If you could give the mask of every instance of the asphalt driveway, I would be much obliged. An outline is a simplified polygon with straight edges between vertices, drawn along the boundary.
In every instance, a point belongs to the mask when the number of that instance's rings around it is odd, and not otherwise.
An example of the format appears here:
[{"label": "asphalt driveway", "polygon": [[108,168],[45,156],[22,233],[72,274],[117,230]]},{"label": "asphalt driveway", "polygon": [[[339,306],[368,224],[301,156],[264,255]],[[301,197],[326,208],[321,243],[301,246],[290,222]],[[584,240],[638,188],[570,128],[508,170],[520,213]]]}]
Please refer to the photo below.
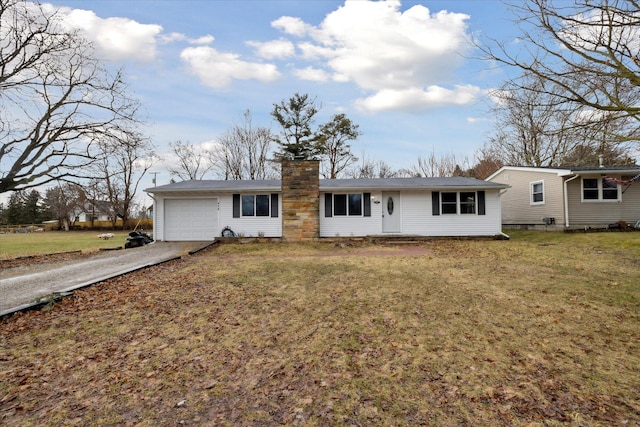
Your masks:
[{"label": "asphalt driveway", "polygon": [[104,251],[78,259],[60,262],[23,266],[5,269],[0,272],[0,316],[8,314],[40,304],[52,295],[68,293],[76,289],[87,286],[124,274],[184,256],[206,244],[205,242],[155,242],[142,247],[123,250]]}]

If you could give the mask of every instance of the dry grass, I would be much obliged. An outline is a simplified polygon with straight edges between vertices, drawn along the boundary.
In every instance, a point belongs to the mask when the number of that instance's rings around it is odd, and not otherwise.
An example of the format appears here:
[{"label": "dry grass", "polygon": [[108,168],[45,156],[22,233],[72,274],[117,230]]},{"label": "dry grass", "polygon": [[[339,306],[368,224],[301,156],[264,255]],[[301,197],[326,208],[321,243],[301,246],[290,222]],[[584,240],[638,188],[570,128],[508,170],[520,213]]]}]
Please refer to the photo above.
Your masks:
[{"label": "dry grass", "polygon": [[7,425],[166,425],[182,422],[187,425],[368,425],[579,426],[640,425],[640,233],[613,233],[591,238],[575,235],[519,234],[511,241],[429,241],[413,251],[380,247],[336,247],[330,244],[288,245],[281,244],[227,245],[199,255],[97,285],[55,305],[50,311],[32,312],[4,319],[0,325],[0,423]]}]

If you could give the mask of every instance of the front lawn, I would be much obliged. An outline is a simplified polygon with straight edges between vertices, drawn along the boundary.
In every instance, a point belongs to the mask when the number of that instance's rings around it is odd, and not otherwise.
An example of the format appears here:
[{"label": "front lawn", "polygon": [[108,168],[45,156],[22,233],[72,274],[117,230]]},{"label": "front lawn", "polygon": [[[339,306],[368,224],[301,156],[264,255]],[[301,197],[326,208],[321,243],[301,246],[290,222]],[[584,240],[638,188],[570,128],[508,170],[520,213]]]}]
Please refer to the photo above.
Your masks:
[{"label": "front lawn", "polygon": [[[23,256],[29,256],[40,255],[73,251],[93,251],[108,247],[119,246],[124,246],[128,232],[122,231],[72,231],[68,232],[60,231],[46,231],[48,232],[30,233],[14,233],[0,234],[0,259],[10,259]],[[104,239],[97,236],[105,234],[113,234],[114,236],[109,239]]]},{"label": "front lawn", "polygon": [[47,309],[6,317],[0,324],[0,425],[201,425],[415,426],[583,426],[640,425],[640,233],[556,234],[545,240],[545,234],[514,233],[510,241],[434,241],[408,247],[318,244],[269,244],[223,245],[200,254],[89,287]]}]

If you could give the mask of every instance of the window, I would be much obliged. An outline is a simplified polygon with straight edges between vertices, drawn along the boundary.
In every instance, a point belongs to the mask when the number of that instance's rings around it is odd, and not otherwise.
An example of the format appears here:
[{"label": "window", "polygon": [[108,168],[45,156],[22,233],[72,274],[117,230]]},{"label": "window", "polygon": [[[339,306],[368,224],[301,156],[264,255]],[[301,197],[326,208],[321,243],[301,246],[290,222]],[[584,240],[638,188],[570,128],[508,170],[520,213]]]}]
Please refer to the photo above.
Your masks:
[{"label": "window", "polygon": [[233,218],[248,217],[278,217],[278,194],[260,194],[256,195],[250,194],[245,195],[235,194],[233,196]]},{"label": "window", "polygon": [[457,214],[457,193],[453,192],[442,192],[442,214]]},{"label": "window", "polygon": [[476,192],[460,192],[460,210],[461,214],[476,214]]},{"label": "window", "polygon": [[269,196],[267,195],[256,195],[256,200],[255,204],[256,208],[256,216],[269,216],[270,211],[269,208]]},{"label": "window", "polygon": [[242,203],[242,216],[269,216],[270,212],[269,205],[269,195],[242,195],[241,199]]},{"label": "window", "polygon": [[325,193],[325,217],[340,216],[358,216],[371,217],[371,193],[334,194],[330,193]]},{"label": "window", "polygon": [[432,194],[432,215],[459,214],[469,214],[486,215],[485,198],[485,191],[469,192],[440,192],[434,191]]},{"label": "window", "polygon": [[255,214],[255,196],[251,195],[242,195],[242,216],[254,216]]},{"label": "window", "polygon": [[362,194],[334,194],[334,209],[333,214],[336,216],[358,216],[362,215]]},{"label": "window", "polygon": [[543,180],[538,182],[532,182],[530,185],[531,194],[531,198],[530,202],[532,205],[537,204],[544,204],[544,184]]},{"label": "window", "polygon": [[333,214],[336,216],[342,216],[347,215],[347,195],[343,194],[336,194],[338,195],[334,195],[334,209]]},{"label": "window", "polygon": [[598,185],[598,179],[593,179],[583,179],[582,184],[583,182],[583,200],[598,200],[599,196]]},{"label": "window", "polygon": [[606,179],[607,178],[582,178],[582,197],[583,201],[615,201],[619,200],[619,187],[616,183]]},{"label": "window", "polygon": [[618,200],[618,188],[617,184],[608,180],[603,178],[602,181],[602,198],[606,200]]},{"label": "window", "polygon": [[362,215],[362,194],[349,194],[348,196],[349,208],[349,215],[359,216]]}]

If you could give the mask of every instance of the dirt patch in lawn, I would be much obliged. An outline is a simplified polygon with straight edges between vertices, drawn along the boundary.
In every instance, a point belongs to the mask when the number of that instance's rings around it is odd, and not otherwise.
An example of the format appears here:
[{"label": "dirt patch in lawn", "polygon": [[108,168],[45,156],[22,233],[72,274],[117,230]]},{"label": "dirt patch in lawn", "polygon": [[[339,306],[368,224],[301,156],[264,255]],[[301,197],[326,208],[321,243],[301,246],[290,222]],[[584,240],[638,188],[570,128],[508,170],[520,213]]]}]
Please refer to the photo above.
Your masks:
[{"label": "dirt patch in lawn", "polygon": [[5,425],[254,425],[366,425],[583,426],[640,425],[640,291],[637,286],[638,258],[612,250],[562,242],[544,246],[525,242],[444,241],[404,247],[305,245],[227,245],[96,285],[43,310],[11,316],[0,323],[0,422]]}]

